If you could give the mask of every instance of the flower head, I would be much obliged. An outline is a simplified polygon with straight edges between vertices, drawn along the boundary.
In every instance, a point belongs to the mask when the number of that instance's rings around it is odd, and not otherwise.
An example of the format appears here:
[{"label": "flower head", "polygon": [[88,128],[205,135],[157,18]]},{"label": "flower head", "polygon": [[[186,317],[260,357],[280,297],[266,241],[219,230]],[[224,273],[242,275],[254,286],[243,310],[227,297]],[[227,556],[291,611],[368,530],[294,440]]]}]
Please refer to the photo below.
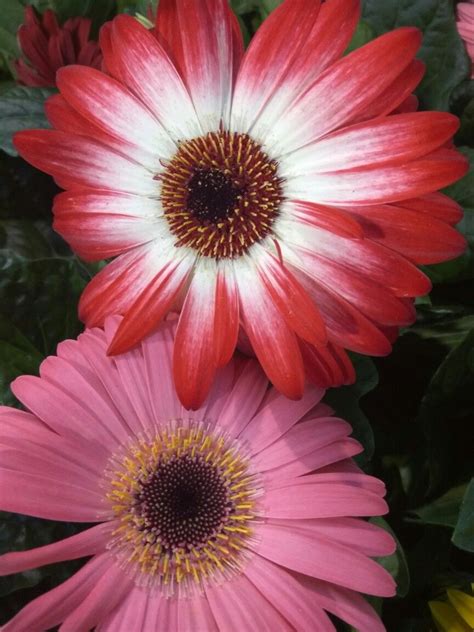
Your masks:
[{"label": "flower head", "polygon": [[320,387],[351,382],[355,375],[345,349],[375,355],[387,354],[400,326],[409,324],[415,317],[412,298],[430,291],[430,282],[415,266],[444,260],[462,253],[465,241],[452,227],[460,218],[460,207],[436,190],[459,178],[467,170],[465,158],[444,146],[459,126],[456,118],[447,113],[407,111],[407,100],[423,75],[423,64],[414,59],[422,38],[415,28],[400,28],[341,58],[359,18],[358,0],[286,0],[264,22],[245,54],[237,21],[225,0],[161,0],[153,33],[123,14],[102,28],[101,43],[108,75],[89,68],[69,67],[58,72],[59,94],[50,99],[46,109],[54,130],[22,132],[14,137],[18,150],[29,162],[53,175],[66,192],[55,198],[55,227],[82,258],[93,260],[115,257],[88,285],[79,304],[80,316],[88,326],[101,326],[107,314],[125,315],[108,351],[115,355],[133,347],[171,310],[181,310],[174,351],[174,375],[178,393],[185,407],[198,408],[208,393],[217,369],[228,362],[239,339],[249,343],[272,383],[289,398],[301,397],[306,377]]},{"label": "flower head", "polygon": [[102,56],[98,43],[89,39],[91,22],[88,18],[78,17],[69,19],[60,27],[56,15],[53,10],[47,9],[41,17],[32,6],[26,6],[25,11],[25,22],[19,27],[18,38],[20,49],[27,61],[20,59],[16,60],[14,65],[19,82],[27,86],[36,87],[56,87],[56,73],[59,68],[72,64],[78,64],[95,68],[101,68]]},{"label": "flower head", "polygon": [[283,630],[304,629],[333,630],[326,610],[361,630],[383,631],[383,625],[359,592],[391,597],[395,587],[390,575],[369,557],[391,554],[395,545],[389,533],[359,518],[386,513],[383,482],[361,472],[351,459],[362,447],[348,436],[352,428],[320,402],[323,391],[311,386],[299,402],[288,400],[271,388],[255,359],[236,359],[220,371],[203,406],[190,415],[182,406],[173,389],[171,360],[175,323],[169,320],[135,349],[113,358],[105,354],[121,319],[107,319],[105,330],[89,329],[76,340],[60,343],[57,357],[48,357],[41,366],[40,377],[21,376],[12,384],[13,392],[31,412],[0,408],[0,509],[55,520],[98,523],[68,539],[29,551],[8,553],[0,557],[0,576],[64,560],[91,557],[77,573],[61,585],[32,602],[2,628],[3,632],[45,630],[62,623],[61,631],[93,629],[115,632],[120,629],[153,630]]},{"label": "flower head", "polygon": [[[452,588],[447,590],[448,601],[433,601],[429,603],[430,609],[437,628],[441,632],[471,632],[474,628],[474,596],[461,591],[457,589]],[[474,592],[474,584],[470,586]]]},{"label": "flower head", "polygon": [[469,2],[462,2],[458,3],[456,8],[457,12],[457,25],[458,31],[466,46],[467,51],[472,63],[471,77],[474,78],[474,4],[472,0]]}]

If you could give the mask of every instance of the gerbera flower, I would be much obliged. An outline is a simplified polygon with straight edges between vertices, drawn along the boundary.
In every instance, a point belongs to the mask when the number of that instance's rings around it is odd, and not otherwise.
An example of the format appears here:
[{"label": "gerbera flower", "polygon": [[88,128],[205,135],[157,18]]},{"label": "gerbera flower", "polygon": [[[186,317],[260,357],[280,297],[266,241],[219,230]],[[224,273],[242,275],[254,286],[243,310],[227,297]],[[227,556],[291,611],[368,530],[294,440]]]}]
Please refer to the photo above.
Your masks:
[{"label": "gerbera flower", "polygon": [[56,73],[59,68],[71,64],[78,64],[95,68],[101,68],[102,56],[98,43],[89,39],[90,34],[91,22],[88,18],[78,17],[69,19],[60,27],[56,15],[51,9],[46,10],[42,16],[38,15],[34,7],[28,5],[25,9],[25,21],[20,27],[18,33],[18,40],[21,51],[26,59],[18,59],[14,63],[18,81],[26,86],[37,87],[56,87]]},{"label": "gerbera flower", "polygon": [[107,357],[106,348],[115,334],[119,321],[108,319],[105,330],[89,329],[77,340],[60,343],[57,357],[48,357],[41,366],[41,377],[24,376],[13,382],[13,392],[31,412],[7,408],[0,410],[0,509],[50,519],[98,524],[65,540],[29,551],[9,553],[0,557],[0,574],[4,575],[68,559],[93,556],[73,577],[29,604],[1,629],[5,632],[25,632],[48,629],[62,623],[61,631],[96,629],[101,631],[204,630],[303,630],[335,631],[325,611],[333,613],[362,631],[378,632],[385,628],[359,592],[388,597],[394,594],[394,580],[371,557],[393,553],[394,544],[390,534],[358,517],[385,514],[384,483],[361,472],[349,458],[361,451],[346,422],[331,416],[331,411],[320,401],[323,391],[311,386],[297,403],[269,389],[267,379],[254,359],[233,361],[220,370],[204,406],[190,415],[175,396],[172,380],[173,322],[168,322],[133,350],[114,358]]},{"label": "gerbera flower", "polygon": [[440,261],[460,254],[465,241],[450,225],[460,219],[459,207],[436,190],[459,178],[466,171],[466,160],[457,152],[442,147],[459,126],[451,114],[431,112],[390,114],[408,98],[424,73],[422,63],[414,59],[422,37],[415,28],[400,28],[341,58],[359,18],[358,0],[291,0],[280,5],[263,24],[244,55],[239,27],[225,0],[161,0],[154,34],[124,14],[102,28],[101,43],[108,75],[88,68],[70,67],[57,73],[60,94],[48,102],[47,113],[55,130],[29,131],[15,135],[16,146],[23,157],[52,175],[66,191],[54,202],[55,227],[82,258],[92,260],[119,256],[91,281],[80,302],[80,317],[90,326],[101,325],[109,313],[125,315],[108,352],[118,354],[132,347],[154,328],[170,309],[182,309],[174,353],[174,374],[179,397],[188,409],[199,406],[207,394],[217,369],[229,360],[240,336],[246,336],[271,382],[289,398],[301,397],[306,376],[320,387],[350,382],[355,377],[345,349],[376,355],[388,354],[398,327],[412,322],[415,316],[411,298],[429,292],[430,282],[413,264]]},{"label": "gerbera flower", "polygon": [[466,46],[467,51],[472,63],[471,77],[474,78],[474,4],[472,0],[469,2],[464,2],[458,3],[456,8],[457,12],[457,25],[458,31]]},{"label": "gerbera flower", "polygon": [[[474,596],[453,588],[449,588],[447,592],[448,601],[433,601],[428,604],[439,632],[471,632],[474,628]],[[470,586],[474,592],[474,584]]]}]

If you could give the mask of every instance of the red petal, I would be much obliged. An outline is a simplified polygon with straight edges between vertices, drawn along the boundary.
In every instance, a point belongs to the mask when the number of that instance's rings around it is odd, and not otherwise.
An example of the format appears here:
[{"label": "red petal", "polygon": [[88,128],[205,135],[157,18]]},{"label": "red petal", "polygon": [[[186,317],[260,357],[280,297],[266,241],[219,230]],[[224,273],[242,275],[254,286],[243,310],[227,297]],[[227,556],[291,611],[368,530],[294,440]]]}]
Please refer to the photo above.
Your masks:
[{"label": "red petal", "polygon": [[118,355],[132,348],[156,328],[164,316],[168,313],[181,289],[184,287],[192,268],[192,260],[184,258],[180,260],[170,261],[165,264],[141,293],[127,311],[117,330],[108,350],[108,355]]},{"label": "red petal", "polygon": [[285,266],[284,262],[280,262],[273,256],[261,248],[257,265],[260,277],[272,300],[286,321],[289,327],[301,338],[315,345],[321,345],[326,344],[327,340],[325,324],[314,302],[299,283],[297,279]]},{"label": "red petal", "polygon": [[250,340],[252,347],[266,374],[278,390],[291,399],[297,399],[302,396],[304,387],[304,374],[302,360],[296,337],[286,323],[266,291],[261,284],[257,275],[246,268],[249,264],[245,262],[236,272],[240,301],[240,313],[243,327]]},{"label": "red petal", "polygon": [[216,355],[215,324],[217,272],[215,268],[211,269],[211,262],[202,262],[196,268],[180,316],[174,344],[173,365],[174,377],[177,393],[184,407],[195,410],[200,407],[208,394],[216,371]]},{"label": "red petal", "polygon": [[216,288],[216,296],[215,300],[216,304],[215,317],[215,334],[217,354],[216,362],[218,367],[223,366],[229,362],[237,344],[239,329],[239,305],[238,294],[233,275],[233,271],[230,267],[224,270],[219,267]]}]

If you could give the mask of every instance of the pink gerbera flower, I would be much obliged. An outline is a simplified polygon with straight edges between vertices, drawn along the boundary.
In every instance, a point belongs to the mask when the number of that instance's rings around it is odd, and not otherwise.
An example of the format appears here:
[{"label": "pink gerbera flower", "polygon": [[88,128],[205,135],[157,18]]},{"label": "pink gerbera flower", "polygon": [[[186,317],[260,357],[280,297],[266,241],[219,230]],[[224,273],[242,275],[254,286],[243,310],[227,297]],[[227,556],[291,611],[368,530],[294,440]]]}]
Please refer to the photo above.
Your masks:
[{"label": "pink gerbera flower", "polygon": [[167,322],[137,348],[113,359],[105,354],[120,321],[108,319],[105,330],[89,329],[77,340],[60,343],[57,357],[50,357],[41,364],[41,377],[21,377],[13,383],[13,391],[31,413],[8,408],[0,409],[0,509],[54,520],[99,523],[68,539],[30,551],[9,553],[0,557],[1,576],[68,559],[93,556],[73,577],[29,604],[1,629],[5,632],[25,632],[48,629],[62,623],[61,631],[83,630],[165,632],[268,630],[335,630],[325,611],[333,613],[362,631],[378,632],[385,629],[375,613],[358,592],[387,597],[395,594],[392,577],[370,557],[392,554],[395,543],[386,531],[355,517],[380,515],[387,511],[382,482],[361,472],[350,458],[361,451],[346,422],[331,416],[331,411],[320,401],[323,391],[312,386],[297,403],[272,390],[255,359],[233,361],[219,371],[205,404],[192,415],[182,408],[173,388],[171,361],[175,323]]},{"label": "pink gerbera flower", "polygon": [[473,0],[469,2],[462,2],[458,4],[456,8],[457,12],[457,25],[458,31],[466,46],[466,48],[472,63],[471,77],[474,78],[474,4]]},{"label": "pink gerbera flower", "polygon": [[101,43],[108,75],[89,68],[71,67],[58,72],[59,95],[48,101],[47,114],[55,130],[20,132],[14,140],[19,151],[29,162],[53,175],[65,191],[55,201],[55,226],[80,256],[90,261],[119,256],[95,277],[82,296],[79,315],[90,326],[102,325],[108,313],[125,315],[108,352],[118,354],[136,345],[172,309],[181,310],[174,352],[174,375],[178,393],[186,408],[199,407],[208,392],[217,368],[228,363],[240,335],[249,342],[271,382],[289,398],[301,397],[306,376],[318,386],[336,385],[353,381],[353,370],[344,349],[375,355],[388,354],[399,326],[411,323],[415,316],[411,298],[429,292],[430,282],[413,264],[438,262],[460,254],[465,240],[450,226],[461,218],[459,207],[437,191],[466,172],[466,159],[443,146],[459,126],[451,114],[431,112],[392,114],[412,93],[423,74],[423,64],[414,59],[422,37],[415,28],[402,28],[381,37],[341,59],[359,17],[359,0],[286,0],[265,21],[245,54],[237,22],[225,0],[160,0],[154,35],[129,16],[119,16],[101,30]]},{"label": "pink gerbera flower", "polygon": [[23,59],[18,59],[14,63],[18,81],[26,86],[37,87],[56,87],[56,73],[59,68],[71,64],[78,64],[95,68],[101,68],[102,56],[98,43],[89,39],[91,22],[88,18],[78,17],[69,19],[60,27],[56,15],[51,9],[46,10],[42,16],[38,15],[34,7],[28,5],[25,9],[25,22],[20,27],[18,33],[19,46],[27,62]]}]

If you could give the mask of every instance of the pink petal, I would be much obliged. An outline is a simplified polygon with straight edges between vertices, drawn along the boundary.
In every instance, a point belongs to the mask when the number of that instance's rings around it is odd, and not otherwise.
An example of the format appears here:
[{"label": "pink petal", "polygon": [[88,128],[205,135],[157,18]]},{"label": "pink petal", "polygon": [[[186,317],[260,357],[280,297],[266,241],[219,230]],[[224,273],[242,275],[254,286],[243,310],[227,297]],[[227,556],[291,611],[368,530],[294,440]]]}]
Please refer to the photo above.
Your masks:
[{"label": "pink petal", "polygon": [[259,407],[268,388],[268,381],[260,366],[255,360],[249,359],[246,363],[230,394],[229,394],[222,412],[219,417],[218,421],[218,425],[222,427],[232,436],[237,437],[250,421]]},{"label": "pink petal", "polygon": [[154,412],[154,419],[159,420],[178,419],[183,417],[184,410],[177,396],[172,375],[172,359],[175,330],[175,322],[164,322],[157,331],[146,338],[142,342],[142,350],[144,357],[149,399]]},{"label": "pink petal", "polygon": [[124,597],[129,593],[130,589],[133,585],[129,577],[115,564],[111,564],[106,571],[97,582],[93,590],[64,621],[61,627],[61,632],[75,632],[79,630],[89,630],[93,628],[111,611],[120,604]]},{"label": "pink petal", "polygon": [[312,537],[303,532],[297,532],[280,526],[265,524],[260,527],[262,539],[259,546],[258,554],[276,563],[295,571],[355,590],[377,596],[389,597],[395,595],[395,584],[388,572],[372,560],[344,546],[326,539],[322,536]]},{"label": "pink petal", "polygon": [[134,586],[132,586],[121,604],[104,617],[97,627],[97,632],[144,632],[157,629],[158,621],[148,622],[147,616],[153,605],[159,605],[161,598],[158,593],[154,593],[150,594],[148,590],[142,590]]},{"label": "pink petal", "polygon": [[3,576],[28,570],[50,564],[97,554],[105,551],[106,546],[110,539],[111,527],[109,523],[103,523],[58,542],[26,551],[12,552],[0,556],[0,575]]},{"label": "pink petal", "polygon": [[291,631],[292,627],[279,613],[277,609],[267,601],[255,586],[243,575],[238,575],[233,579],[211,587],[206,586],[206,595],[219,630],[224,630],[228,632],[240,632],[244,630],[266,630]]},{"label": "pink petal", "polygon": [[280,438],[254,456],[253,462],[258,470],[264,471],[283,466],[294,461],[301,460],[307,455],[344,438],[352,432],[351,426],[345,421],[334,418],[319,418],[302,422],[290,429]]},{"label": "pink petal", "polygon": [[263,501],[265,509],[265,514],[268,518],[289,519],[304,519],[355,516],[365,516],[382,515],[388,512],[387,504],[379,495],[372,492],[342,483],[325,483],[316,482],[312,484],[308,483],[290,485],[274,490],[267,490]]},{"label": "pink petal", "polygon": [[100,578],[112,564],[107,553],[95,557],[70,578],[52,590],[35,599],[26,606],[2,628],[3,632],[31,632],[35,630],[46,630],[53,628],[59,624],[86,599],[89,594],[93,592]]},{"label": "pink petal", "polygon": [[[62,479],[2,469],[0,476],[1,483],[0,490],[0,507],[2,511],[8,511],[53,520],[79,522],[97,522],[99,515],[104,516],[105,507],[103,495],[70,483]],[[21,494],[17,493],[19,489],[23,490]]]},{"label": "pink petal", "polygon": [[301,458],[296,454],[295,459],[268,471],[265,480],[277,481],[280,480],[285,481],[289,478],[300,476],[305,474],[338,462],[361,453],[363,449],[359,442],[351,438],[338,440],[306,454]]},{"label": "pink petal", "polygon": [[292,530],[296,530],[316,537],[321,536],[329,540],[335,541],[369,557],[379,557],[393,554],[396,549],[396,544],[393,538],[388,532],[369,522],[355,518],[347,517],[323,518],[301,520],[294,519],[282,520],[271,520],[272,524],[283,526]]},{"label": "pink petal", "polygon": [[256,454],[271,445],[278,439],[283,436],[307,413],[312,410],[324,395],[324,390],[308,386],[300,400],[296,401],[289,400],[279,395],[258,411],[240,435],[241,439],[249,442],[253,454]]},{"label": "pink petal", "polygon": [[376,612],[368,603],[365,599],[355,592],[342,587],[298,574],[296,576],[298,580],[307,592],[307,598],[313,600],[321,607],[334,614],[351,625],[360,632],[386,632],[386,629]]},{"label": "pink petal", "polygon": [[279,566],[257,555],[245,569],[245,575],[266,598],[288,621],[296,630],[303,632],[308,629],[309,621],[312,629],[321,632],[335,632],[335,628],[323,610],[303,584],[296,579],[293,575]]},{"label": "pink petal", "polygon": [[197,596],[186,600],[180,605],[178,601],[178,626],[179,632],[196,632],[197,627],[200,627],[207,632],[220,632],[221,628],[218,627],[208,600],[205,596]]},{"label": "pink petal", "polygon": [[[16,396],[22,403],[54,430],[71,439],[79,435],[94,442],[98,442],[107,449],[114,449],[125,435],[119,424],[114,424],[109,407],[109,418],[103,419],[90,404],[87,400],[81,398],[75,391],[70,392],[65,388],[45,379],[29,376],[22,376],[14,381],[11,387]],[[65,379],[73,377],[75,372],[71,369]],[[90,390],[86,388],[81,392],[86,395]],[[69,411],[67,416],[63,415],[65,410]],[[101,401],[98,397],[93,400]]]}]

